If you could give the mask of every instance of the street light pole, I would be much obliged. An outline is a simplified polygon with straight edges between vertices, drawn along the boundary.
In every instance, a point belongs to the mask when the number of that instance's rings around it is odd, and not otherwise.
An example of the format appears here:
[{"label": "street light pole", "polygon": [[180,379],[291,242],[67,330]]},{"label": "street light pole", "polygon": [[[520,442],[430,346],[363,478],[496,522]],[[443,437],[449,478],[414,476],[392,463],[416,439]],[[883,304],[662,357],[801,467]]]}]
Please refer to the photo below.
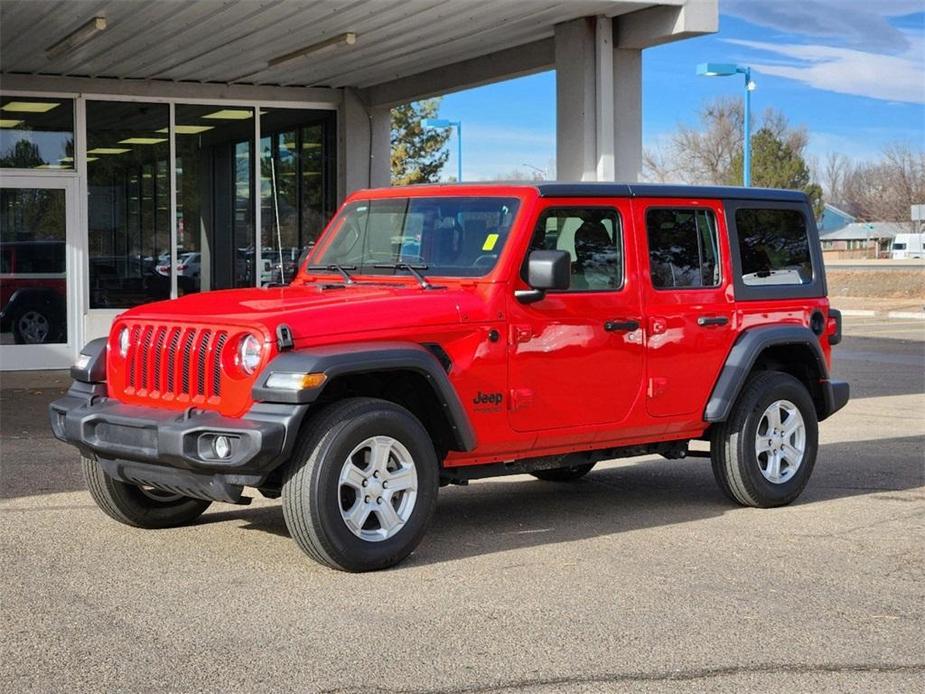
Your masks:
[{"label": "street light pole", "polygon": [[451,121],[443,119],[437,119],[429,118],[420,120],[421,127],[426,128],[451,128],[455,127],[457,131],[457,182],[462,182],[462,148],[461,121]]},{"label": "street light pole", "polygon": [[457,131],[457,183],[462,182],[462,134],[461,130],[462,126],[461,121],[457,121],[455,124]]},{"label": "street light pole", "polygon": [[743,165],[743,183],[744,187],[750,187],[751,183],[751,163],[750,122],[750,109],[751,93],[753,89],[750,68],[746,67],[744,72],[745,76],[745,84],[744,121]]},{"label": "street light pole", "polygon": [[749,188],[751,184],[751,130],[750,126],[751,94],[756,88],[756,84],[751,78],[751,67],[733,64],[707,63],[697,65],[696,74],[703,76],[730,76],[738,74],[744,75],[745,92],[744,109],[744,131],[743,154],[743,185]]}]

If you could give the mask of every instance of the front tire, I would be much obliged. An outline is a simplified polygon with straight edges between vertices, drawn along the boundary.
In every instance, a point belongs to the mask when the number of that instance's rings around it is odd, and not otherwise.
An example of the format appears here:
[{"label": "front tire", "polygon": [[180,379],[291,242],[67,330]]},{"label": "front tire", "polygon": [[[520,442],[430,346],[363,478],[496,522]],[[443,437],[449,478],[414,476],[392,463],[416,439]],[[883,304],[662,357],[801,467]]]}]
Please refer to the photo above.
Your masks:
[{"label": "front tire", "polygon": [[115,480],[108,475],[96,461],[81,457],[84,478],[91,495],[101,510],[112,518],[124,524],[135,527],[149,529],[170,528],[188,524],[197,518],[211,505],[210,501],[197,499],[140,487]]},{"label": "front tire", "polygon": [[818,422],[814,404],[805,386],[795,378],[782,372],[766,371],[751,376],[738,398],[727,421],[715,426],[711,435],[711,456],[713,472],[719,486],[729,498],[745,506],[768,508],[786,505],[796,499],[806,486],[814,466],[818,447]]},{"label": "front tire", "polygon": [[335,569],[353,572],[371,571],[393,566],[409,555],[419,543],[429,524],[435,508],[439,484],[438,462],[432,441],[420,421],[406,409],[387,401],[370,398],[353,398],[331,405],[309,424],[287,469],[282,488],[284,518],[291,535],[302,550],[317,562]]}]

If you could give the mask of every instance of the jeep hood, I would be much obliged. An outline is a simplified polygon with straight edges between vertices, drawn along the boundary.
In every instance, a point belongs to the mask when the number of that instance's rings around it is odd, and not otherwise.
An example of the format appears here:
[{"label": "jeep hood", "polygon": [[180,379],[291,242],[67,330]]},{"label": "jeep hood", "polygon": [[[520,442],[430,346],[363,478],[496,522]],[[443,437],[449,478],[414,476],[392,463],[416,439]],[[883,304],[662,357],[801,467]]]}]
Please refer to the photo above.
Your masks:
[{"label": "jeep hood", "polygon": [[404,327],[445,325],[468,321],[488,320],[483,314],[485,302],[473,285],[462,288],[444,288],[425,290],[419,287],[393,283],[337,287],[312,285],[214,291],[187,295],[178,299],[147,304],[127,311],[122,317],[134,320],[163,321],[262,328],[270,336],[275,335],[278,324],[288,324],[298,345],[322,336],[349,333],[366,333]]}]

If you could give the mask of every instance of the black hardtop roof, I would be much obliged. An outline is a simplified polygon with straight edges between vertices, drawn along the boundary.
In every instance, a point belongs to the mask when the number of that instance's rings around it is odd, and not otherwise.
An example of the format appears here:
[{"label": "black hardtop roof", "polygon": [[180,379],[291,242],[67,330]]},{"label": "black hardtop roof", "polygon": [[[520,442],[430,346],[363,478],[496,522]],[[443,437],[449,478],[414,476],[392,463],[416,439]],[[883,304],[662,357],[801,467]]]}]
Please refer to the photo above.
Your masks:
[{"label": "black hardtop roof", "polygon": [[807,202],[807,197],[803,192],[792,190],[727,186],[704,186],[664,184],[595,182],[552,182],[535,184],[541,197],[654,197],[677,198],[704,198],[790,202]]},{"label": "black hardtop roof", "polygon": [[421,183],[398,187],[411,189],[422,188],[492,187],[497,186],[531,188],[537,190],[541,197],[592,197],[612,198],[616,197],[637,198],[659,197],[668,198],[692,198],[723,199],[799,203],[807,203],[809,198],[801,191],[781,189],[729,186],[705,186],[674,184],[597,182],[559,182],[503,181],[469,182],[456,183]]}]

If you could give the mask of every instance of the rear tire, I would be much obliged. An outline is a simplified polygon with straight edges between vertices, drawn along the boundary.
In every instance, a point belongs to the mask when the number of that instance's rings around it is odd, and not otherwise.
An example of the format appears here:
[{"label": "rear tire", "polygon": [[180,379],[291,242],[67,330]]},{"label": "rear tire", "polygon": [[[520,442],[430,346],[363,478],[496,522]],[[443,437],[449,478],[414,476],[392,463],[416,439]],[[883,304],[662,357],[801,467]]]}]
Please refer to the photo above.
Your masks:
[{"label": "rear tire", "polygon": [[169,528],[188,524],[197,518],[211,505],[210,501],[150,490],[115,480],[108,475],[96,461],[81,457],[84,478],[91,495],[101,510],[112,518],[124,524],[135,527],[149,529]]},{"label": "rear tire", "polygon": [[804,384],[788,374],[774,371],[763,371],[751,376],[736,401],[727,421],[714,426],[711,435],[711,456],[713,472],[718,485],[731,500],[746,506],[769,508],[789,504],[798,497],[805,487],[814,467],[818,446],[818,422],[814,404]]},{"label": "rear tire", "polygon": [[435,509],[439,484],[438,460],[429,434],[417,418],[406,409],[388,401],[370,398],[353,398],[330,405],[305,430],[285,474],[282,491],[284,517],[291,536],[303,551],[319,563],[338,570],[360,572],[382,569],[397,564],[413,551],[425,533]]},{"label": "rear tire", "polygon": [[542,470],[538,470],[530,473],[533,477],[543,481],[558,482],[570,482],[575,481],[583,477],[594,468],[595,463],[586,463],[566,467]]}]

